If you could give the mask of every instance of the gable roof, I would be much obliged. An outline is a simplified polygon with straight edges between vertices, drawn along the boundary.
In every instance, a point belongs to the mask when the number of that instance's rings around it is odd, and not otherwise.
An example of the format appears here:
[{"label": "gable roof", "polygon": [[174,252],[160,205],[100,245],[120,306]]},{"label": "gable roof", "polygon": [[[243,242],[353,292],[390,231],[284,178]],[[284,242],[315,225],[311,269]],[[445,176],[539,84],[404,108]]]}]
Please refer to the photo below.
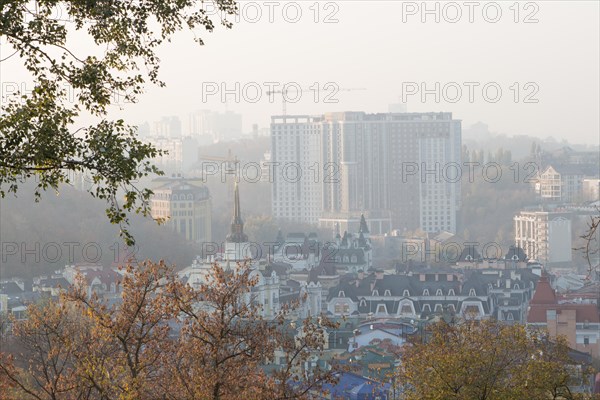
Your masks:
[{"label": "gable roof", "polygon": [[550,285],[547,274],[544,273],[539,280],[535,291],[533,297],[530,302],[531,305],[542,304],[558,304],[556,294],[554,290]]}]

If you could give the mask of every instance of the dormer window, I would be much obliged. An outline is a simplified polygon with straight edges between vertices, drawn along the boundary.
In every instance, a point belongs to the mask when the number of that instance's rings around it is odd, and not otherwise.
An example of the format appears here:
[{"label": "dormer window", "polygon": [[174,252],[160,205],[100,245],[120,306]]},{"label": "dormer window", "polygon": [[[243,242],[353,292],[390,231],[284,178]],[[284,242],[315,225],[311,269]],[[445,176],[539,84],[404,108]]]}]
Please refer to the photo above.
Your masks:
[{"label": "dormer window", "polygon": [[409,291],[408,290],[404,290],[403,292],[403,296],[405,297],[409,297],[410,295]]},{"label": "dormer window", "polygon": [[435,312],[442,312],[443,310],[443,308],[441,304],[436,304],[435,307]]},{"label": "dormer window", "polygon": [[424,289],[423,294],[423,296],[429,296],[429,292],[428,289]]},{"label": "dormer window", "polygon": [[455,293],[453,289],[449,289],[448,295],[451,296],[455,296]]},{"label": "dormer window", "polygon": [[362,307],[366,307],[366,301],[365,299],[361,299],[360,302],[359,306]]},{"label": "dormer window", "polygon": [[442,296],[443,294],[442,290],[440,289],[439,288],[436,292],[436,296]]},{"label": "dormer window", "polygon": [[429,304],[424,304],[423,307],[423,312],[431,312],[431,308]]},{"label": "dormer window", "polygon": [[471,288],[469,292],[469,296],[476,296],[476,292],[474,288]]},{"label": "dormer window", "polygon": [[385,290],[385,291],[384,295],[387,296],[391,296],[391,294],[390,290]]},{"label": "dormer window", "polygon": [[513,287],[513,289],[517,290],[521,289],[520,288],[519,284],[515,284]]},{"label": "dormer window", "polygon": [[377,314],[387,314],[387,308],[385,304],[378,304],[377,309]]},{"label": "dormer window", "polygon": [[374,291],[373,289],[372,296],[379,296],[378,290],[376,288]]},{"label": "dormer window", "polygon": [[345,293],[342,289],[342,291],[339,291],[338,297],[345,297]]},{"label": "dormer window", "polygon": [[514,319],[513,314],[509,312],[507,316],[507,320],[509,321],[513,321]]}]

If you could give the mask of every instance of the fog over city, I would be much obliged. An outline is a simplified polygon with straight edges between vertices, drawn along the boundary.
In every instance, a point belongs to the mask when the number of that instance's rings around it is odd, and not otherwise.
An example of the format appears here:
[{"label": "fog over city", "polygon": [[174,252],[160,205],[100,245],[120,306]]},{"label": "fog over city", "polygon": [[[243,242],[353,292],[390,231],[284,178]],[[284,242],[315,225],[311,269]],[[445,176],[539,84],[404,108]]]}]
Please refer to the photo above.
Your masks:
[{"label": "fog over city", "polygon": [[[243,114],[243,131],[250,132],[253,123],[268,128],[270,116],[281,112],[281,96],[267,96],[267,81],[282,85],[291,84],[321,89],[321,101],[314,102],[314,89],[300,96],[298,102],[289,106],[289,114],[313,114],[334,111],[387,112],[389,104],[400,102],[404,95],[410,112],[453,111],[466,127],[483,120],[493,131],[510,135],[526,134],[541,138],[550,136],[576,143],[598,144],[599,76],[599,40],[598,3],[593,1],[550,1],[523,3],[516,7],[512,2],[499,2],[489,5],[465,2],[433,3],[390,1],[352,1],[280,3],[241,1],[239,15],[228,18],[235,24],[231,31],[218,25],[213,33],[198,32],[207,45],[198,48],[189,32],[177,33],[172,43],[160,47],[161,77],[167,84],[167,88],[149,86],[137,105],[127,105],[119,116],[135,122],[153,121],[153,116],[176,115],[183,118],[197,109],[230,110]],[[5,83],[26,81],[27,77],[17,57],[2,63],[4,91],[13,89]],[[503,92],[495,104],[485,99],[481,88],[487,83],[497,83]],[[462,87],[461,97],[449,86],[447,97],[434,95],[436,82],[443,86],[455,82]],[[361,91],[334,93],[326,104],[323,97],[332,91],[323,87],[330,82],[341,88],[365,88]],[[420,91],[414,94],[404,86],[409,83],[423,84],[433,92],[422,99]],[[472,99],[464,82],[477,82]],[[205,86],[215,82],[220,90],[214,95]],[[74,34],[73,47],[86,42]],[[515,99],[515,84],[519,85],[521,99]],[[495,102],[496,95],[492,87],[488,95]],[[9,49],[1,49],[3,57],[10,54]],[[247,89],[246,100],[241,93],[245,85]],[[263,92],[257,94],[256,83]],[[527,82],[536,85],[526,89]],[[224,96],[222,88],[231,91]],[[206,6],[216,17],[217,12]]]},{"label": "fog over city", "polygon": [[596,1],[196,0],[64,0],[19,0],[0,3],[0,399],[389,399],[599,399],[600,393],[600,3]]}]

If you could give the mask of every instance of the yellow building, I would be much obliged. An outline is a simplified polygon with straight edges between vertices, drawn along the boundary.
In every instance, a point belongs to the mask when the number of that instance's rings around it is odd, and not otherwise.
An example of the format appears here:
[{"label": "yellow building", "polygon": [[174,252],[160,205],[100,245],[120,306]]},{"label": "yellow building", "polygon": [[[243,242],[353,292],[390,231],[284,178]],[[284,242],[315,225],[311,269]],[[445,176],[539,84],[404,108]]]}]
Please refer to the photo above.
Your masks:
[{"label": "yellow building", "polygon": [[176,232],[182,235],[188,240],[199,243],[210,242],[212,238],[211,233],[212,211],[210,194],[208,188],[203,185],[189,182],[181,176],[176,176],[169,178],[161,178],[155,181],[161,185],[154,189],[151,201],[152,218],[166,218],[166,225]]}]

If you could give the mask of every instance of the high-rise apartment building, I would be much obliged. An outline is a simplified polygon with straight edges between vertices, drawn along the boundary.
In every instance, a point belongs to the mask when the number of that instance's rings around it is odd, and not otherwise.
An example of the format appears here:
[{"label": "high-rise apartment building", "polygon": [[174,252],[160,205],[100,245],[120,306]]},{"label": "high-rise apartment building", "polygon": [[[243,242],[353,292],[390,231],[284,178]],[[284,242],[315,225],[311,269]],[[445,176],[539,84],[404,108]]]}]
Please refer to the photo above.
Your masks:
[{"label": "high-rise apartment building", "polygon": [[549,264],[569,262],[572,260],[572,239],[570,213],[560,212],[532,211],[521,211],[520,214],[514,217],[515,225],[515,244],[524,250],[530,259],[535,259],[543,263]]},{"label": "high-rise apartment building", "polygon": [[448,231],[456,233],[456,213],[460,205],[460,177],[456,174],[461,172],[461,122],[453,119],[451,113],[393,113],[367,114],[363,112],[328,113],[321,116],[272,116],[271,130],[272,140],[271,155],[274,169],[272,195],[274,217],[309,223],[319,222],[323,226],[347,231],[363,212],[372,233],[389,232],[392,228],[412,230],[420,228],[428,232]]},{"label": "high-rise apartment building", "polygon": [[223,113],[209,110],[200,110],[189,114],[188,119],[188,132],[191,137],[201,137],[210,138],[211,141],[225,141],[239,138],[242,134],[242,115],[231,111],[227,111]]}]

